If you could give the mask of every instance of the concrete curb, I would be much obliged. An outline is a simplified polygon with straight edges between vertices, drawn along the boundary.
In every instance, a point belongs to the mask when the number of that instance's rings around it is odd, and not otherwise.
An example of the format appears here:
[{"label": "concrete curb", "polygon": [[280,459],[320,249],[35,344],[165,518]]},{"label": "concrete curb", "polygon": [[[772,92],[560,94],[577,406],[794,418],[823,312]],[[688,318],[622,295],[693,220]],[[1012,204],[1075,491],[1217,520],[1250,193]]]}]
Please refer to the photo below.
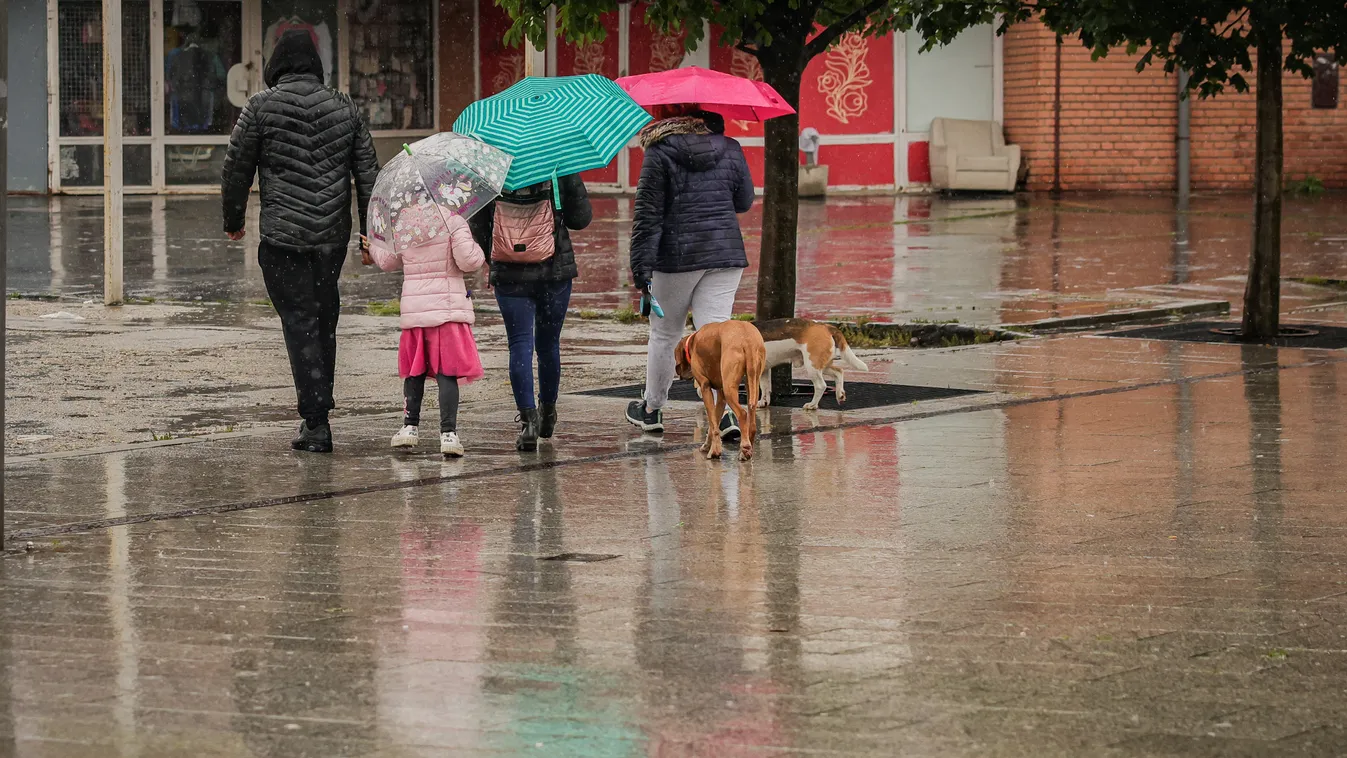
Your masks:
[{"label": "concrete curb", "polygon": [[1002,324],[995,328],[1015,333],[1042,333],[1088,329],[1098,327],[1146,323],[1180,317],[1222,315],[1230,313],[1229,301],[1203,300],[1199,301],[1178,301],[1155,307],[1122,310],[1081,316],[1055,318],[1016,324]]}]

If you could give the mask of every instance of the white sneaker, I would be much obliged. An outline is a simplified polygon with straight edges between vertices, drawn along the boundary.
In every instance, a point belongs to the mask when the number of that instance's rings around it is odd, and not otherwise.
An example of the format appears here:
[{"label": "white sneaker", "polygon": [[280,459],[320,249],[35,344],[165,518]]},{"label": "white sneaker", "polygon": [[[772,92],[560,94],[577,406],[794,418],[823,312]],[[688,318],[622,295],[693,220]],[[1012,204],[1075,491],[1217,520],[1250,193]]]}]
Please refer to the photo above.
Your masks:
[{"label": "white sneaker", "polygon": [[455,457],[462,457],[465,453],[465,449],[455,432],[441,433],[441,453],[446,456]]},{"label": "white sneaker", "polygon": [[391,438],[391,448],[407,448],[416,447],[419,442],[419,430],[417,426],[410,425],[406,425],[397,433]]}]

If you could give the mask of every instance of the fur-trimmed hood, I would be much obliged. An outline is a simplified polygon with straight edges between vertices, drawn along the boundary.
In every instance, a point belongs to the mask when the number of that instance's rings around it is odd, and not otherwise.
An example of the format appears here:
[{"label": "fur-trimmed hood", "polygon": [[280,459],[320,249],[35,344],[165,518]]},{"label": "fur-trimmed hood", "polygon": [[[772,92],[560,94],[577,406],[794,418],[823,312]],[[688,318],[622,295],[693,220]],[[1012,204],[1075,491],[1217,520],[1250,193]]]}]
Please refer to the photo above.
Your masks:
[{"label": "fur-trimmed hood", "polygon": [[654,121],[648,124],[639,132],[638,139],[640,146],[644,149],[648,149],[653,145],[676,135],[710,135],[710,131],[702,119],[690,116],[683,116]]},{"label": "fur-trimmed hood", "polygon": [[638,135],[638,140],[642,148],[648,150],[658,145],[663,145],[673,153],[674,160],[689,170],[695,172],[709,171],[716,166],[726,147],[723,137],[724,119],[713,113],[699,111],[692,115],[665,119],[648,124]]}]

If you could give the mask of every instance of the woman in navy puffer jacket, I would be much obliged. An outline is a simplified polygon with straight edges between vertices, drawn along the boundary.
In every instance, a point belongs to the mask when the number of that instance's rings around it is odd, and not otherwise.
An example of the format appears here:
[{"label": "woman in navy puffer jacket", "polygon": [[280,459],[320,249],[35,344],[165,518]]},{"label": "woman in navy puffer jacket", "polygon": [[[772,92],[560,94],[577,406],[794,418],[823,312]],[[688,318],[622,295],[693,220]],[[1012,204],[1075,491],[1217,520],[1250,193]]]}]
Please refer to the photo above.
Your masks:
[{"label": "woman in navy puffer jacket", "polygon": [[[645,155],[637,191],[631,247],[631,269],[636,287],[649,290],[663,310],[663,317],[651,313],[646,385],[643,400],[630,403],[626,416],[631,423],[648,432],[663,432],[662,411],[675,373],[674,353],[690,311],[696,327],[729,320],[743,270],[748,264],[737,214],[748,212],[754,200],[754,185],[740,144],[725,135],[723,117],[688,106],[665,106],[639,136]],[[728,438],[739,432],[731,414],[721,420],[721,436]]]}]

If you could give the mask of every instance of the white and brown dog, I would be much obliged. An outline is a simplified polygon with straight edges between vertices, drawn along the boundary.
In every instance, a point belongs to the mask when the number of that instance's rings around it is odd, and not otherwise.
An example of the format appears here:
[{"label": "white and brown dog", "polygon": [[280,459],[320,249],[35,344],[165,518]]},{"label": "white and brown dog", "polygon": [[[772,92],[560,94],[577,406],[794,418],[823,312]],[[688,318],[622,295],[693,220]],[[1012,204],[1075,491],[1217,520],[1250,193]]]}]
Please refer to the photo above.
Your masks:
[{"label": "white and brown dog", "polygon": [[826,391],[826,379],[834,379],[836,397],[839,404],[845,402],[844,366],[834,361],[839,361],[847,367],[860,371],[868,371],[868,366],[854,354],[841,332],[835,326],[807,320],[793,318],[772,320],[756,324],[763,338],[767,352],[766,368],[761,381],[761,394],[758,405],[765,408],[770,402],[770,372],[773,367],[787,364],[805,368],[814,387],[813,399],[802,407],[806,410],[818,410],[819,403]]}]

